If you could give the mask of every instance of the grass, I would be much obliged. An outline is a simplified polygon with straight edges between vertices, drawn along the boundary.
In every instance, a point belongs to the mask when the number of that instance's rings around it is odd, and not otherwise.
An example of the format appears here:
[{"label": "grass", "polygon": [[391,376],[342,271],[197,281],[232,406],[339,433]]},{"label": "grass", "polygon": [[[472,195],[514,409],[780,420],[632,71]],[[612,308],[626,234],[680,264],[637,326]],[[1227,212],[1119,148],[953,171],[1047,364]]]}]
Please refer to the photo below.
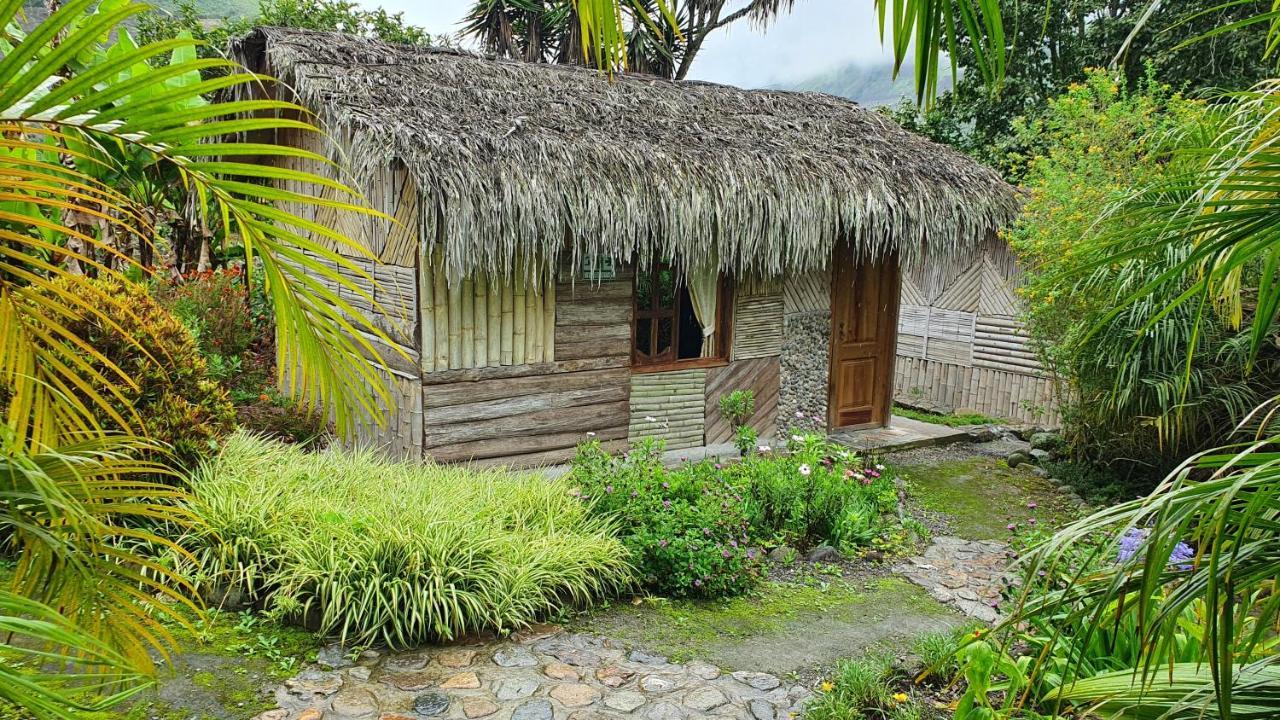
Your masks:
[{"label": "grass", "polygon": [[631,580],[628,561],[607,520],[595,517],[565,482],[501,471],[388,462],[370,453],[332,449],[317,454],[243,434],[232,438],[219,456],[192,477],[193,510],[208,526],[181,536],[180,544],[196,558],[189,572],[211,598],[228,605],[252,603],[351,645],[383,644],[404,647],[478,631],[510,631],[565,608],[584,605],[613,594]]},{"label": "grass", "polygon": [[908,480],[912,497],[926,509],[947,515],[951,534],[975,540],[1007,540],[1010,536],[1009,524],[1020,530],[1032,527],[1055,527],[1074,515],[1074,510],[1066,504],[1047,481],[1008,466],[1001,460],[985,457],[977,457],[968,459],[919,465],[901,465],[897,468],[902,476]]},{"label": "grass", "polygon": [[944,414],[923,410],[916,409],[900,405],[895,405],[893,411],[894,415],[928,423],[954,427],[973,425],[1000,424],[1007,422],[1000,419],[987,416],[977,413],[955,414]]}]

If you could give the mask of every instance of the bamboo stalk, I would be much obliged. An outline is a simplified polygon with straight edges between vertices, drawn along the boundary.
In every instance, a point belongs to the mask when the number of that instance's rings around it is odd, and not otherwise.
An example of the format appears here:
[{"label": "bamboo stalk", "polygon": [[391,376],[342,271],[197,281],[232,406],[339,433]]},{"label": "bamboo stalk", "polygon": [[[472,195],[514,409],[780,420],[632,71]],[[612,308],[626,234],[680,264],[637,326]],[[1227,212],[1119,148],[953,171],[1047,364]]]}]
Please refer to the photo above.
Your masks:
[{"label": "bamboo stalk", "polygon": [[542,319],[543,333],[543,361],[548,362],[554,361],[555,334],[556,290],[554,271],[549,271],[543,298],[543,315]]},{"label": "bamboo stalk", "polygon": [[543,340],[542,331],[542,299],[541,288],[537,287],[536,282],[530,286],[526,296],[527,303],[526,320],[526,362],[533,363],[542,361]]},{"label": "bamboo stalk", "polygon": [[513,320],[512,343],[513,348],[512,363],[516,365],[522,365],[526,363],[526,338],[527,288],[524,282],[519,278],[514,278],[513,283],[514,290],[513,305]]},{"label": "bamboo stalk", "polygon": [[463,361],[461,335],[462,328],[461,307],[462,288],[460,283],[450,283],[448,293],[448,310],[449,328],[448,345],[449,365],[450,369],[459,369],[464,367]]},{"label": "bamboo stalk", "polygon": [[488,285],[486,277],[483,273],[477,272],[474,284],[474,367],[483,367],[488,365]]},{"label": "bamboo stalk", "polygon": [[487,352],[488,366],[495,366],[500,365],[502,333],[502,307],[501,302],[502,292],[501,283],[497,278],[491,277],[488,283],[489,296],[487,302],[487,323],[488,341]]},{"label": "bamboo stalk", "polygon": [[438,249],[433,255],[431,262],[433,293],[433,316],[435,328],[434,366],[437,371],[450,368],[449,347],[450,325],[448,315],[448,292]]},{"label": "bamboo stalk", "polygon": [[500,322],[500,365],[508,366],[513,364],[514,314],[514,287],[511,277],[505,277],[502,282]]},{"label": "bamboo stalk", "polygon": [[435,353],[434,290],[430,261],[424,257],[419,259],[419,282],[420,292],[419,305],[421,330],[420,347],[420,362],[421,370],[425,373],[435,371]]},{"label": "bamboo stalk", "polygon": [[461,321],[461,345],[462,367],[469,368],[475,367],[474,322],[473,281],[469,278],[464,278],[460,284],[461,290],[460,295],[461,309],[460,313]]}]

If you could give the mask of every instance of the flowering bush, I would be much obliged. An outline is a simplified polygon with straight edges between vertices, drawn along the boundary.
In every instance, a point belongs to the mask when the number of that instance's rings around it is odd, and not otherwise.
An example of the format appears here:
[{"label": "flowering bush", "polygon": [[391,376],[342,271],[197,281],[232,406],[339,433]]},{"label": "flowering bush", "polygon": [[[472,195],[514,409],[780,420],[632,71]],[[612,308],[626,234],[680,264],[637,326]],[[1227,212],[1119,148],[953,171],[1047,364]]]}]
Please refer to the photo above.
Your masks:
[{"label": "flowering bush", "polygon": [[848,550],[867,545],[883,534],[898,527],[896,516],[887,522],[884,516],[896,508],[897,492],[883,466],[827,441],[817,433],[793,433],[787,442],[785,453],[765,452],[726,469],[730,484],[741,489],[746,501],[746,511],[754,535],[762,540],[804,547],[826,543]]},{"label": "flowering bush", "polygon": [[750,588],[758,576],[759,559],[749,545],[750,536],[743,497],[727,483],[718,467],[709,462],[693,464],[668,472],[661,464],[662,443],[650,440],[640,443],[622,458],[608,455],[597,440],[580,445],[571,474],[584,501],[593,501],[596,510],[615,517],[620,538],[629,551],[640,578],[649,590],[671,596],[714,597],[741,593]]}]

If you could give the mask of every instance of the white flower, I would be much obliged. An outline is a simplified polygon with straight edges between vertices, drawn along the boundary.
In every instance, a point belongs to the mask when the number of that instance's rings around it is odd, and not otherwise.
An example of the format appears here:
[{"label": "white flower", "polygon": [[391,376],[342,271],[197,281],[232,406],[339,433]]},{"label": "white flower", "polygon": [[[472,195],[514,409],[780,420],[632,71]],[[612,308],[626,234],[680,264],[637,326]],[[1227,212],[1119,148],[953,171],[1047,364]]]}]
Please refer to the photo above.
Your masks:
[{"label": "white flower", "polygon": [[802,436],[798,435],[792,435],[791,440],[798,443],[803,442],[804,438]]},{"label": "white flower", "polygon": [[645,421],[650,422],[657,422],[656,418],[652,416],[645,416]]},{"label": "white flower", "polygon": [[804,476],[807,476],[811,474],[811,467],[807,464],[801,464],[798,469],[800,474]]},{"label": "white flower", "polygon": [[805,417],[804,413],[801,411],[796,411],[795,416],[796,418],[800,419],[804,419]]},{"label": "white flower", "polygon": [[881,471],[885,470],[886,466],[882,464],[877,464],[874,466],[876,470]]},{"label": "white flower", "polygon": [[587,437],[595,437],[597,433],[593,432],[588,432],[586,433]]},{"label": "white flower", "polygon": [[770,446],[766,445],[758,445],[758,451],[764,453],[770,452],[771,450]]}]

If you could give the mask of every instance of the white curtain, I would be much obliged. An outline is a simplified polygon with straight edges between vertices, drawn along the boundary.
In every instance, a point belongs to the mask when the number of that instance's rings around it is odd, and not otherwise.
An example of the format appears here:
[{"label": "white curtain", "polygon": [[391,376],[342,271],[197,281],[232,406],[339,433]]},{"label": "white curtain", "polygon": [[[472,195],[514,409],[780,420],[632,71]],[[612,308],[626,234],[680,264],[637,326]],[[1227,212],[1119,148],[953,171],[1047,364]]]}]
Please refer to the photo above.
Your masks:
[{"label": "white curtain", "polygon": [[702,328],[703,340],[701,355],[703,358],[717,356],[717,342],[715,337],[718,294],[718,262],[713,258],[704,263],[700,269],[688,273],[686,283],[695,316]]}]

